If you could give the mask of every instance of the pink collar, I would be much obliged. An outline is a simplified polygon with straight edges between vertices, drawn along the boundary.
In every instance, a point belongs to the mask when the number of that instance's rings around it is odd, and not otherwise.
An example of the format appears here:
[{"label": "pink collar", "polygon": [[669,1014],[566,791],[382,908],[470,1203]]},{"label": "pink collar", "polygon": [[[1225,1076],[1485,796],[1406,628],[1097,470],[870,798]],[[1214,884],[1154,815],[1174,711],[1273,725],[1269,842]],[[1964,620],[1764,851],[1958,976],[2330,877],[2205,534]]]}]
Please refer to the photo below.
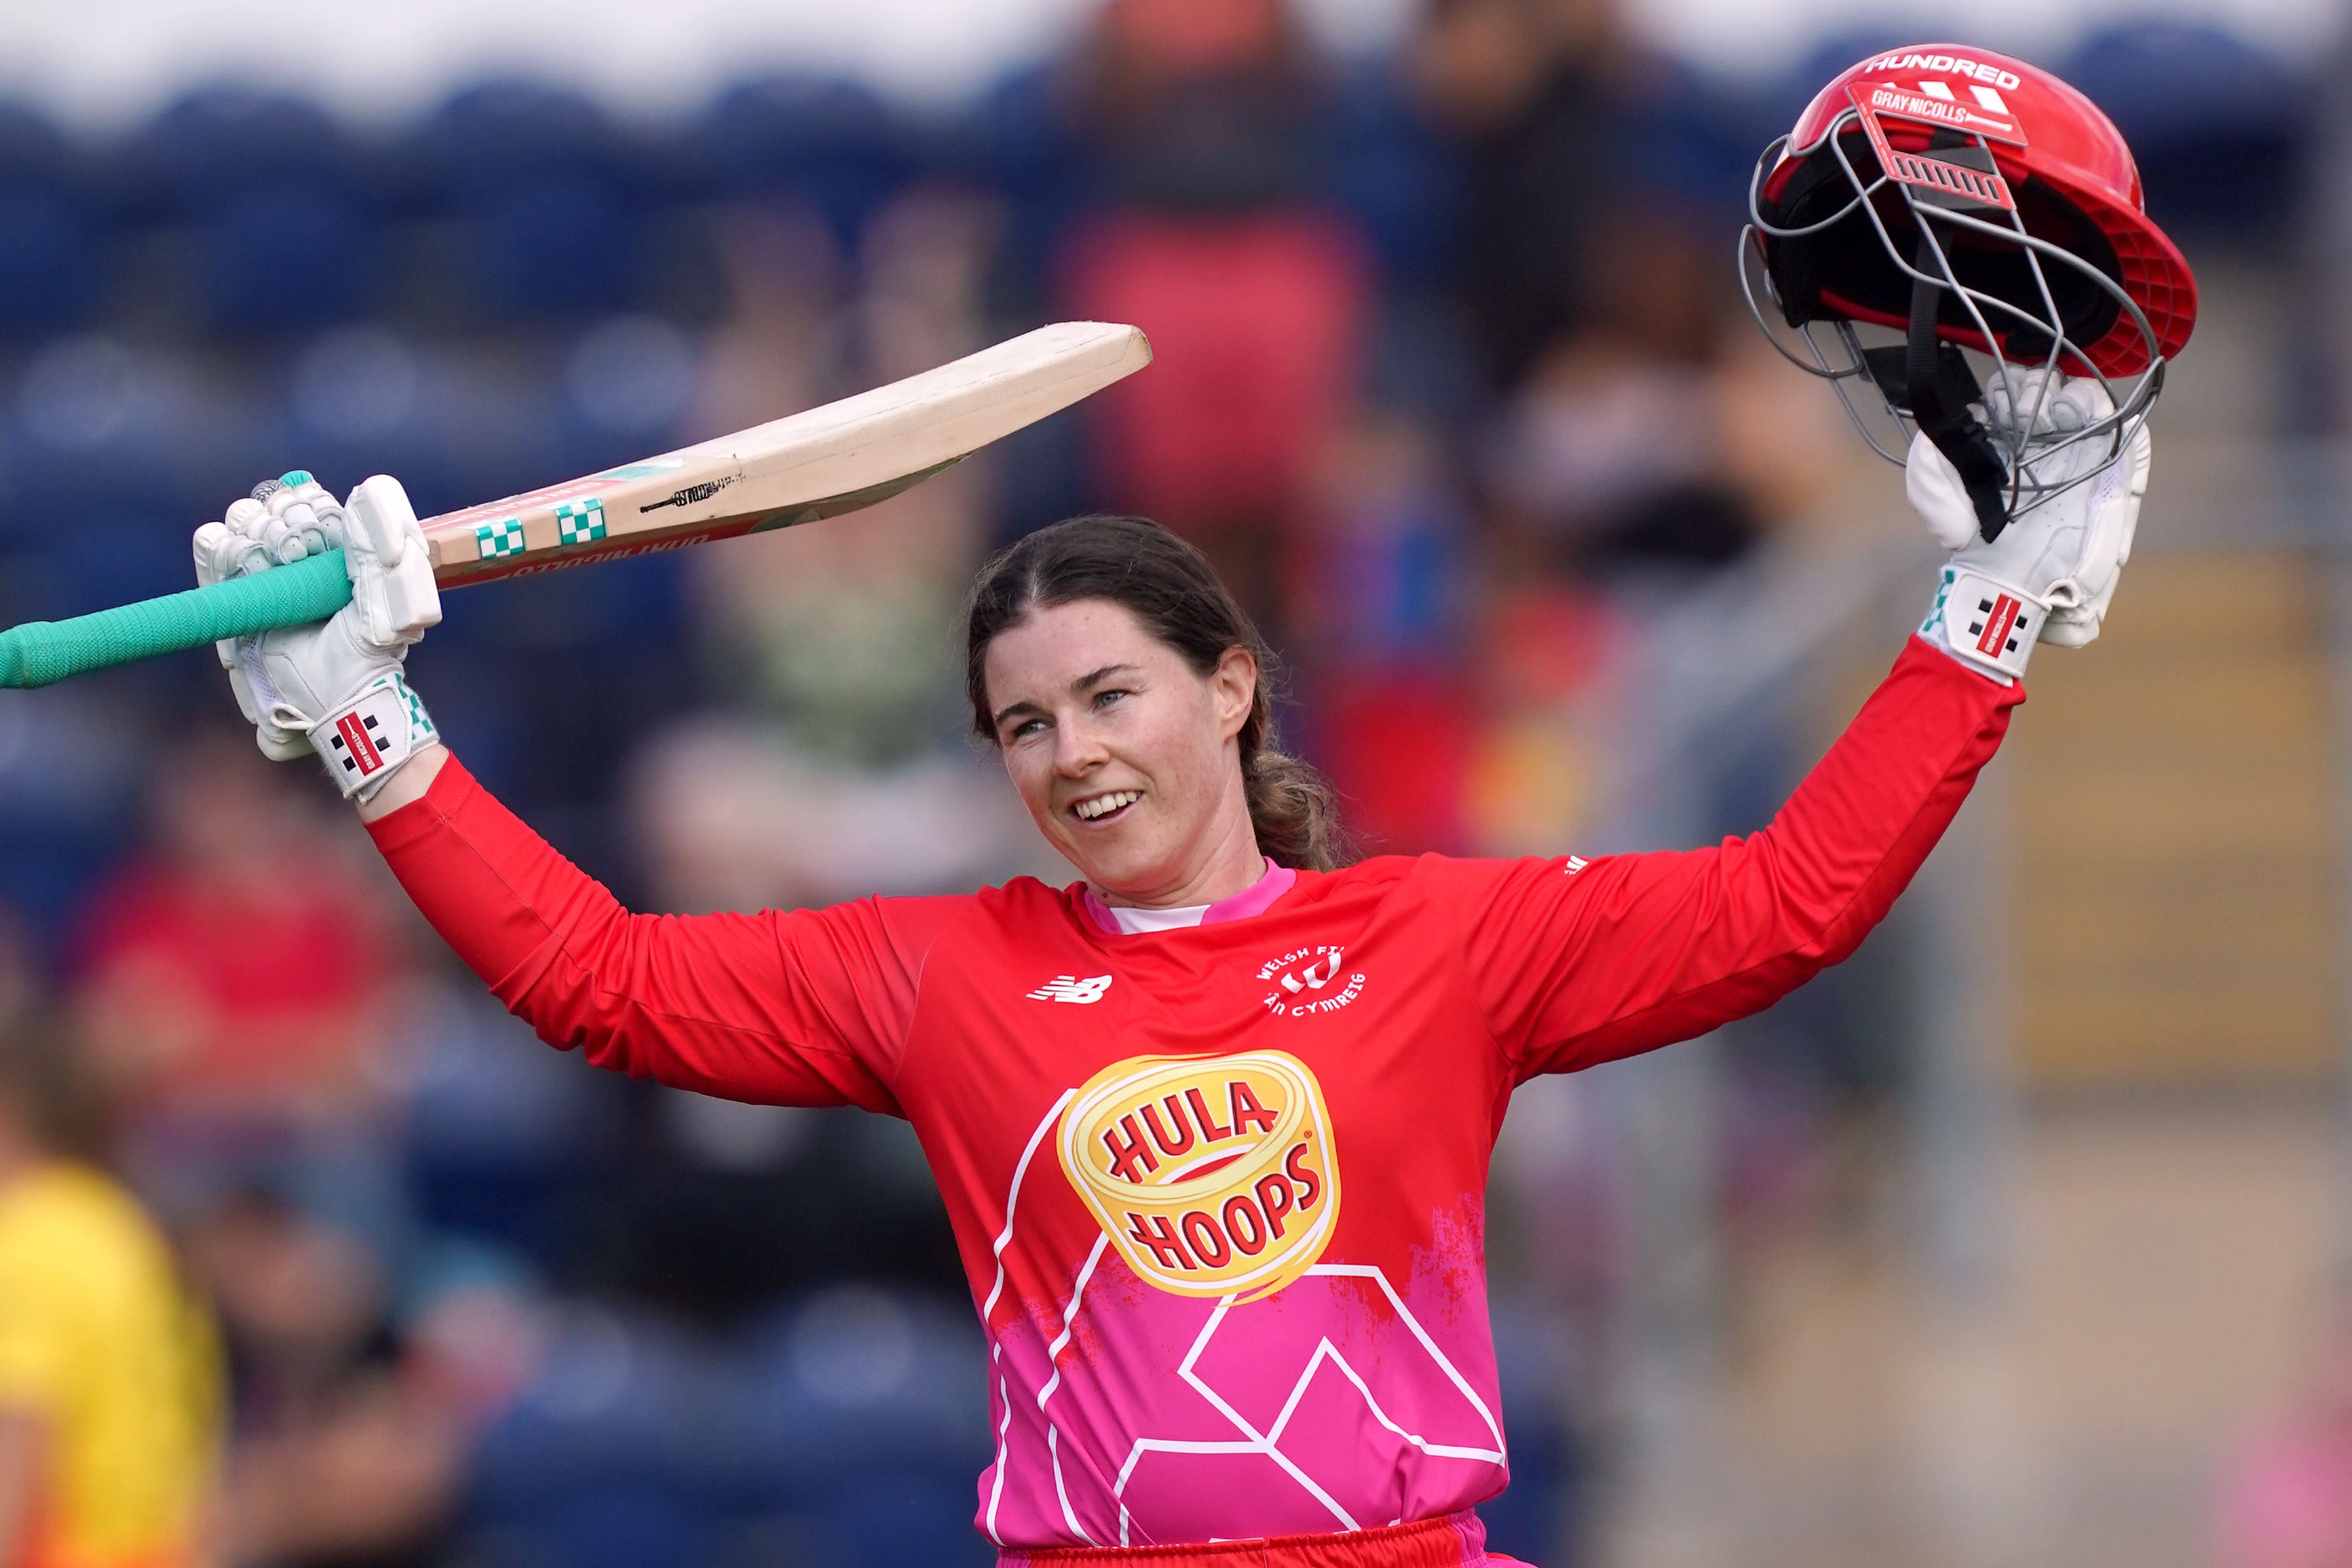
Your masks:
[{"label": "pink collar", "polygon": [[[1167,929],[1215,924],[1252,917],[1260,914],[1291,889],[1297,879],[1295,871],[1268,861],[1265,874],[1247,890],[1208,905],[1147,912],[1160,918],[1150,929]],[[1091,888],[1082,883],[1078,887],[1082,904],[1099,929],[1111,936],[1133,935],[1119,925],[1118,913],[1103,903]]]}]

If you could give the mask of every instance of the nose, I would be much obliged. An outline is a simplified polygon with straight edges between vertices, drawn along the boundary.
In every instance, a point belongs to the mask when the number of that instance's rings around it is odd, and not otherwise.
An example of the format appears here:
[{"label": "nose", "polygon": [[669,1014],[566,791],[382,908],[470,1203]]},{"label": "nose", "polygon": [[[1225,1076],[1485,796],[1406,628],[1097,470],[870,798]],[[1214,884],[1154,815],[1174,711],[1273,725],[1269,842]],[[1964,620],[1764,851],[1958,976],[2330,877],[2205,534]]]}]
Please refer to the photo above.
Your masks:
[{"label": "nose", "polygon": [[1064,716],[1056,721],[1055,766],[1057,774],[1066,778],[1081,777],[1102,765],[1108,758],[1108,751],[1094,727],[1083,716]]}]

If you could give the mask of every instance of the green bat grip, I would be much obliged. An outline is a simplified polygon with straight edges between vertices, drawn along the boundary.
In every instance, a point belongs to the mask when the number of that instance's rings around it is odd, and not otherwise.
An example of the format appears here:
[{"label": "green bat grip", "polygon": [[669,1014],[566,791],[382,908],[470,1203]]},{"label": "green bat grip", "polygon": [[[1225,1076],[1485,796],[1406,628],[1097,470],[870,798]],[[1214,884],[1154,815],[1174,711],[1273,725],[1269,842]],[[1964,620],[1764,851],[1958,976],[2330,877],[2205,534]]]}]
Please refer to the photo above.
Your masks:
[{"label": "green bat grip", "polygon": [[41,687],[82,673],[234,637],[324,621],[350,601],[352,595],[341,549],[338,549],[225,582],[55,622],[28,622],[0,632],[0,689]]}]

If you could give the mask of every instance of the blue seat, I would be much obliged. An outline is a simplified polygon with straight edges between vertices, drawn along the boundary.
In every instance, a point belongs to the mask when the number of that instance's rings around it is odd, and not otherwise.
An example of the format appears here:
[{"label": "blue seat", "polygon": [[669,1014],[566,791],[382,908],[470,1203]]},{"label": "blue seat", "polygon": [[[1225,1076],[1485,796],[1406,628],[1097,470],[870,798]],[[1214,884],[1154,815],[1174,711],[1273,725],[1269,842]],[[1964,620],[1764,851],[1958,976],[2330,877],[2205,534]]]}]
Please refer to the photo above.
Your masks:
[{"label": "blue seat", "polygon": [[756,1458],[751,1483],[782,1508],[817,1514],[848,1507],[851,1492],[887,1476],[955,1496],[956,1517],[969,1529],[972,1481],[992,1455],[986,1420],[986,1365],[982,1345],[967,1315],[952,1304],[903,1292],[845,1286],[803,1301],[748,1338],[744,1387],[745,1449]]},{"label": "blue seat", "polygon": [[311,342],[295,361],[284,386],[279,419],[289,454],[340,495],[375,472],[399,477],[421,517],[491,497],[466,490],[463,475],[454,472],[441,420],[447,378],[415,345],[394,332],[372,326],[360,326],[329,333]]},{"label": "blue seat", "polygon": [[827,1512],[835,1538],[847,1544],[846,1568],[985,1568],[996,1556],[993,1549],[973,1526],[974,1493],[971,1475],[958,1479],[878,1469],[868,1478],[844,1488]]},{"label": "blue seat", "polygon": [[361,318],[375,305],[383,281],[382,227],[375,215],[346,192],[315,180],[272,180],[252,185],[222,201],[204,216],[198,231],[198,281],[208,319],[221,329],[299,329]]},{"label": "blue seat", "polygon": [[2249,230],[2274,232],[2288,221],[2296,204],[2315,96],[2314,83],[2229,30],[2205,23],[2148,19],[2105,29],[2082,39],[2060,72],[2108,113],[2129,142],[2141,171],[2149,214],[2168,227],[2201,228],[2242,235]]},{"label": "blue seat", "polygon": [[677,445],[697,387],[698,365],[694,345],[678,329],[656,318],[631,314],[592,323],[574,342],[564,361],[559,412],[563,467],[572,475],[592,473],[652,456]]},{"label": "blue seat", "polygon": [[133,139],[126,161],[134,217],[144,223],[193,227],[197,289],[208,323],[222,330],[305,329],[363,315],[377,302],[383,280],[383,192],[381,173],[326,112],[306,99],[218,85],[189,94],[165,109]]},{"label": "blue seat", "polygon": [[[47,345],[31,359],[16,384],[14,402],[0,417],[1,473],[13,477],[0,487],[0,539],[47,550],[70,544],[72,530],[56,528],[58,497],[26,481],[30,476],[72,474],[76,512],[110,517],[170,516],[184,507],[184,468],[195,444],[196,404],[171,363],[109,338],[72,337]],[[181,559],[173,587],[187,586],[185,529],[175,548]]]},{"label": "blue seat", "polygon": [[962,130],[987,183],[1007,204],[1009,221],[1005,245],[1011,275],[1028,287],[1040,288],[1058,235],[1083,207],[1087,193],[1083,156],[1067,123],[1047,68],[1036,68],[1009,76],[987,91],[966,117]]},{"label": "blue seat", "polygon": [[711,1562],[712,1520],[672,1490],[636,1482],[583,1490],[539,1519],[528,1531],[545,1551],[548,1568],[643,1568],[648,1564],[691,1565]]},{"label": "blue seat", "polygon": [[[561,1270],[592,1149],[618,1137],[614,1097],[622,1086],[544,1050],[534,1050],[530,1030],[483,995],[460,993],[446,999],[427,1032],[431,1044],[406,1107],[403,1160],[406,1180],[423,1220],[443,1232],[500,1242],[551,1273]],[[469,707],[476,683],[457,677],[436,683],[423,676],[439,723],[449,725],[443,710],[453,706],[465,714],[467,732],[478,727]],[[469,767],[475,766],[475,749],[466,747]]]},{"label": "blue seat", "polygon": [[1448,261],[1458,185],[1457,167],[1424,121],[1412,111],[1391,67],[1358,67],[1342,78],[1330,104],[1327,168],[1334,203],[1354,215],[1374,247],[1388,280],[1399,286],[1433,285],[1442,280]]},{"label": "blue seat", "polygon": [[1570,1417],[1566,1391],[1575,1385],[1569,1369],[1574,1351],[1558,1317],[1539,1303],[1505,1296],[1494,1302],[1493,1323],[1503,1422],[1509,1440],[1511,1481],[1504,1494],[1476,1505],[1492,1549],[1530,1562],[1575,1561],[1587,1554],[1580,1548],[1591,1525],[1587,1492],[1591,1480],[1587,1456]]},{"label": "blue seat", "polygon": [[593,100],[573,90],[520,79],[499,79],[467,88],[449,99],[424,127],[417,147],[438,204],[467,225],[476,303],[496,314],[513,317],[561,316],[624,308],[633,299],[643,278],[644,172],[625,139]]},{"label": "blue seat", "polygon": [[49,553],[53,613],[77,614],[195,587],[190,548],[191,525],[183,516],[168,511],[104,510],[81,512],[68,528],[60,528]]},{"label": "blue seat", "polygon": [[144,786],[143,726],[120,704],[120,689],[87,685],[68,692],[16,695],[0,714],[0,904],[22,918],[18,925],[46,960],[57,960],[85,890],[129,847],[140,831],[139,798]]},{"label": "blue seat", "polygon": [[740,197],[788,197],[807,202],[824,216],[845,244],[854,243],[868,219],[915,175],[917,139],[911,126],[869,89],[848,81],[804,76],[782,76],[740,85],[720,95],[705,113],[698,133],[709,148],[709,162],[729,192]]},{"label": "blue seat", "polygon": [[0,104],[0,332],[17,337],[37,337],[85,325],[100,301],[107,271],[102,203],[88,161],[71,148],[50,121],[26,107]]},{"label": "blue seat", "polygon": [[79,326],[89,319],[100,297],[102,246],[95,225],[79,207],[55,192],[24,187],[0,187],[0,330],[17,336],[36,336]]},{"label": "blue seat", "polygon": [[671,1490],[677,1475],[677,1436],[697,1370],[688,1345],[655,1320],[601,1312],[583,1312],[557,1324],[536,1380],[477,1443],[466,1506],[473,1517],[499,1521],[546,1521],[590,1494],[633,1486]]}]

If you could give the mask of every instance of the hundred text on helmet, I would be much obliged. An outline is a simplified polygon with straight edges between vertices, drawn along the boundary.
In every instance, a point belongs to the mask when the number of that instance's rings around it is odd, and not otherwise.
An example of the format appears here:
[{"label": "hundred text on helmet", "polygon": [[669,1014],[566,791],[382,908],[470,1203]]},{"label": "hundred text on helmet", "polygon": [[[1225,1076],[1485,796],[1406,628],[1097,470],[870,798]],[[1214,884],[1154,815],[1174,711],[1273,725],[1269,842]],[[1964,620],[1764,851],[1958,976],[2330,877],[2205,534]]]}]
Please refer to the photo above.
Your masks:
[{"label": "hundred text on helmet", "polygon": [[1968,78],[2001,89],[2014,89],[2021,85],[2021,79],[2016,73],[1962,56],[1901,51],[1877,56],[1858,68],[1869,72],[1915,70]]}]

